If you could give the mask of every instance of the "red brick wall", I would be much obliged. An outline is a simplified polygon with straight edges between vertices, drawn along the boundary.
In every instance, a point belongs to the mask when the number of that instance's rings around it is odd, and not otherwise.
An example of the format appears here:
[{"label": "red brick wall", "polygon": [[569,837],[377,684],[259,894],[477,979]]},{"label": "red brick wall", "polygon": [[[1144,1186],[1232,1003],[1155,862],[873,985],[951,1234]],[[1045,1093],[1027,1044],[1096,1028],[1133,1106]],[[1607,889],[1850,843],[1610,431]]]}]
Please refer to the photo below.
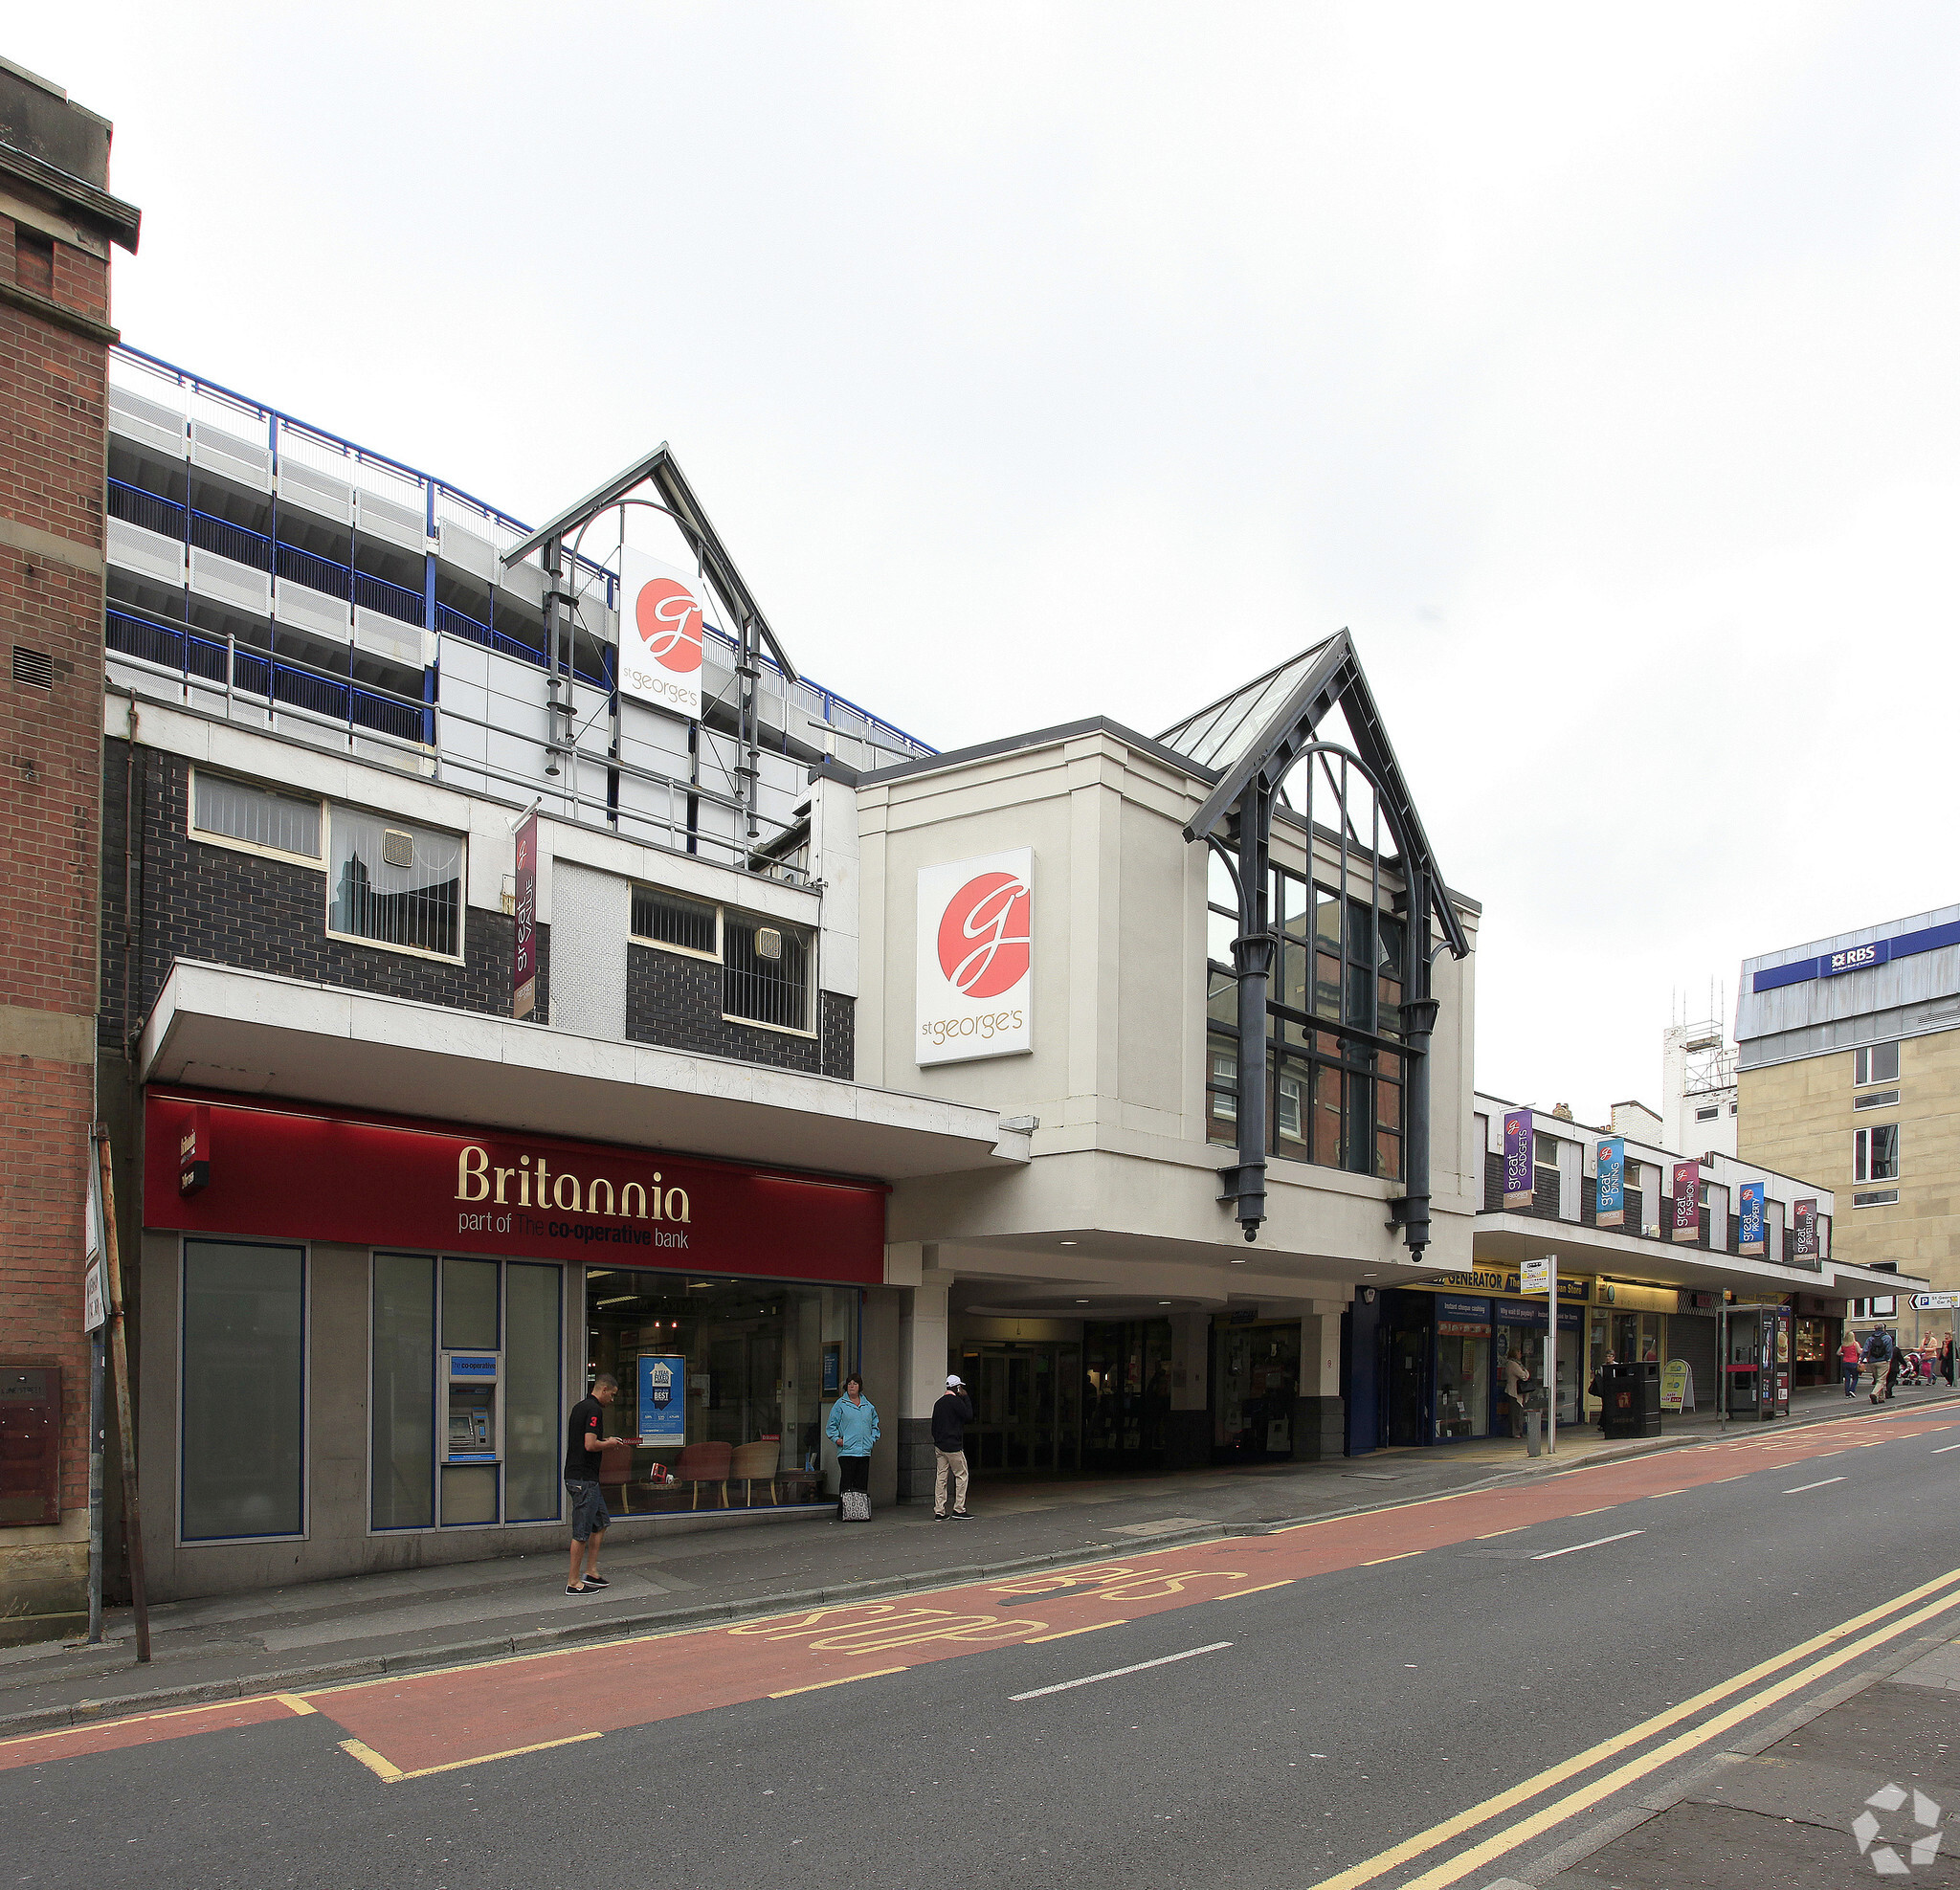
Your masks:
[{"label": "red brick wall", "polygon": [[[103,345],[11,302],[0,304],[0,518],[29,533],[0,531],[0,914],[10,945],[0,964],[0,1355],[58,1362],[63,1375],[62,1510],[87,1506],[87,1346],[81,1329],[81,1274],[88,1128],[94,1113],[93,1028],[72,1025],[57,1048],[58,1016],[91,1020],[98,1007],[99,866],[102,679],[102,578],[106,352]],[[53,299],[99,321],[107,318],[108,272],[104,260],[59,241],[54,250]],[[15,647],[53,659],[51,689],[14,681]],[[14,272],[14,226],[0,216],[0,273],[32,290]],[[72,563],[55,540],[80,545]]]}]

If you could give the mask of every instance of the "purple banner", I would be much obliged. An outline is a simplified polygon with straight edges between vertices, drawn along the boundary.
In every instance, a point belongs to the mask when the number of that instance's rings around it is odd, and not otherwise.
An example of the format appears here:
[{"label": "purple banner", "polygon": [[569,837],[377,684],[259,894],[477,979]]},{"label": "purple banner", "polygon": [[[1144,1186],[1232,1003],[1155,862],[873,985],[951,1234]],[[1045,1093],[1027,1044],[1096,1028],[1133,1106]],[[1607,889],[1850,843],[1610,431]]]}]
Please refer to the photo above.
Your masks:
[{"label": "purple banner", "polygon": [[1795,1255],[1800,1257],[1815,1257],[1817,1251],[1817,1203],[1813,1198],[1794,1201],[1793,1209]]},{"label": "purple banner", "polygon": [[519,1019],[530,1016],[535,1009],[537,959],[536,920],[537,889],[537,821],[534,813],[524,821],[516,834],[515,921],[512,1016]]},{"label": "purple banner", "polygon": [[1699,1207],[1700,1165],[1698,1161],[1690,1160],[1673,1165],[1674,1206],[1672,1238],[1677,1241],[1693,1241],[1700,1237]]},{"label": "purple banner", "polygon": [[1508,1112],[1503,1119],[1503,1207],[1529,1206],[1533,1199],[1533,1113],[1529,1108]]}]

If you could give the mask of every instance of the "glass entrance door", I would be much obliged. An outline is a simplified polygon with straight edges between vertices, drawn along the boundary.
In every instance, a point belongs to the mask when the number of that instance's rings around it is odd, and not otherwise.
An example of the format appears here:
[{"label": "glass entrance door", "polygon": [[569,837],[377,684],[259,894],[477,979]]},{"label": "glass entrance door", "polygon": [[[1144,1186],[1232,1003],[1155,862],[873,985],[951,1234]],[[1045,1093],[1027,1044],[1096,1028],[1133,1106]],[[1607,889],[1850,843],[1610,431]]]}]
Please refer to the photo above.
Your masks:
[{"label": "glass entrance door", "polygon": [[1083,1466],[1093,1470],[1144,1470],[1162,1467],[1169,1406],[1171,1340],[1169,1321],[1158,1320],[1085,1323],[1083,1345]]},{"label": "glass entrance door", "polygon": [[1033,1470],[1075,1470],[1079,1458],[1080,1351],[1076,1345],[1014,1343],[968,1345],[958,1367],[972,1395],[976,1417],[967,1428],[967,1456],[974,1471]]},{"label": "glass entrance door", "polygon": [[1422,1293],[1396,1293],[1384,1324],[1385,1364],[1384,1388],[1387,1440],[1392,1446],[1419,1446],[1428,1443],[1428,1418],[1431,1397],[1431,1360],[1433,1338],[1433,1296]]}]

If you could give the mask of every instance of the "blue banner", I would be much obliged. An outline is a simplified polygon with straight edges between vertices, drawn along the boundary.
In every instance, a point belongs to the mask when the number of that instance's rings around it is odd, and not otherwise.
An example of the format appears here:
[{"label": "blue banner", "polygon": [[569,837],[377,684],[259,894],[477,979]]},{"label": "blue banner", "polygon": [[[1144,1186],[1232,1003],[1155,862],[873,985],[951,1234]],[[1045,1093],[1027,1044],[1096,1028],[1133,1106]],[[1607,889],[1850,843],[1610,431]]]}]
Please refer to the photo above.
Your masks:
[{"label": "blue banner", "polygon": [[[1494,1301],[1493,1311],[1496,1323],[1544,1328],[1548,1325],[1547,1309],[1543,1301]],[[1560,1332],[1579,1330],[1580,1315],[1577,1308],[1569,1308],[1562,1305],[1559,1310],[1558,1323]]]},{"label": "blue banner", "polygon": [[1618,1227],[1624,1224],[1625,1201],[1624,1197],[1625,1138],[1616,1136],[1600,1140],[1596,1151],[1595,1221],[1600,1227]]},{"label": "blue banner", "polygon": [[1739,1193],[1738,1229],[1738,1253],[1746,1256],[1761,1256],[1765,1251],[1765,1182],[1756,1181],[1742,1183]]},{"label": "blue banner", "polygon": [[686,1441],[686,1359],[680,1355],[640,1354],[637,1363],[638,1434],[642,1444],[663,1447],[683,1447]]},{"label": "blue banner", "polygon": [[1503,1119],[1503,1207],[1530,1206],[1533,1200],[1534,1179],[1533,1112],[1528,1108],[1508,1112]]}]

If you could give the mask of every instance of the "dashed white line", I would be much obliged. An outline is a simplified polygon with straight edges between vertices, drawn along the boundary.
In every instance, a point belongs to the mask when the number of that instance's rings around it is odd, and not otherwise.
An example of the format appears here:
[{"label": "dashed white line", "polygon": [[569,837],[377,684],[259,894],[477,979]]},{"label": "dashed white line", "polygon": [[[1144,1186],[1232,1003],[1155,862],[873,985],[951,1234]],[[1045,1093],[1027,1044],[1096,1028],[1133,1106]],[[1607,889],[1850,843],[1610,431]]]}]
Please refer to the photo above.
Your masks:
[{"label": "dashed white line", "polygon": [[1783,1494],[1798,1494],[1842,1482],[1847,1479],[1843,1475],[1788,1489]]},{"label": "dashed white line", "polygon": [[1230,1647],[1234,1644],[1228,1641],[1210,1644],[1162,1657],[1080,1678],[1011,1696],[1013,1701],[1022,1701],[1169,1664]]},{"label": "dashed white line", "polygon": [[1589,1548],[1621,1541],[1641,1534],[1645,1530],[1636,1529],[1534,1555],[1531,1559],[1536,1560],[1553,1559]]}]

